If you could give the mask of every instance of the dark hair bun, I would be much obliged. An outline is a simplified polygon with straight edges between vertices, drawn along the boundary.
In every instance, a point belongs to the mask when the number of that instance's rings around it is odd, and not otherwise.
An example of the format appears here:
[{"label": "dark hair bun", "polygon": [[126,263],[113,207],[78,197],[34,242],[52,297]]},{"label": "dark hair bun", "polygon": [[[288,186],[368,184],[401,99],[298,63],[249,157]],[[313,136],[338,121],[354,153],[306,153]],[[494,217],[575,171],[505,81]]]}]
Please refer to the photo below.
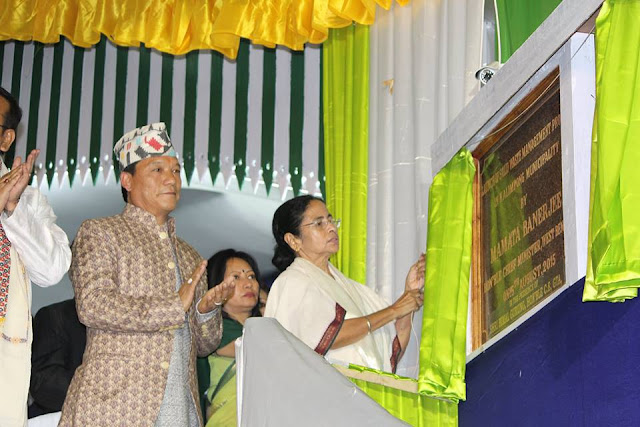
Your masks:
[{"label": "dark hair bun", "polygon": [[278,245],[276,245],[274,249],[274,255],[272,259],[272,264],[281,272],[287,269],[289,265],[291,265],[295,259],[296,255],[287,245],[287,248],[284,248]]}]

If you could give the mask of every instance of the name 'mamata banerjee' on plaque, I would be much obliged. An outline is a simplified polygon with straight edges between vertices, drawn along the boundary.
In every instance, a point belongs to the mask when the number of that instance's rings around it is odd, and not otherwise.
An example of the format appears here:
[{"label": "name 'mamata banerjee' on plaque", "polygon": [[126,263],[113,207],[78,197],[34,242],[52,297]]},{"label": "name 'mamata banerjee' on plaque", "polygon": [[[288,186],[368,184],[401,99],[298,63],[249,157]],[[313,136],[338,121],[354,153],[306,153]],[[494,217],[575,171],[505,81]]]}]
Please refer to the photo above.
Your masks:
[{"label": "name 'mamata banerjee' on plaque", "polygon": [[479,160],[480,180],[479,202],[480,228],[480,282],[482,298],[482,343],[492,338],[546,298],[564,284],[565,278],[562,197],[562,181],[560,99],[559,86],[553,81],[550,88],[542,93],[535,102]]}]

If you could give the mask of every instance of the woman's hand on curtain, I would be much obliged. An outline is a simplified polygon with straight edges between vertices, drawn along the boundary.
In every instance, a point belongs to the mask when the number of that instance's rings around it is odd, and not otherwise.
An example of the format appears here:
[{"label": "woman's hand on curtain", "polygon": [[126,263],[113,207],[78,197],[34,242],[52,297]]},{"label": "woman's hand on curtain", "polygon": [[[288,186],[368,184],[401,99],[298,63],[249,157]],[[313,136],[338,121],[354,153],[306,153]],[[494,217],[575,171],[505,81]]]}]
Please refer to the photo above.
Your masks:
[{"label": "woman's hand on curtain", "polygon": [[419,257],[417,261],[412,265],[406,277],[405,284],[405,290],[421,290],[424,286],[425,269],[426,261],[426,257],[423,252]]},{"label": "woman's hand on curtain", "polygon": [[421,290],[407,290],[392,305],[384,309],[366,316],[355,318],[345,320],[333,343],[330,348],[337,349],[354,343],[376,330],[391,322],[396,321],[396,327],[402,348],[406,348],[406,344],[408,340],[408,333],[401,335],[400,331],[406,329],[406,325],[410,324],[411,314],[419,309],[423,303],[423,294]]},{"label": "woman's hand on curtain", "polygon": [[423,293],[421,289],[414,289],[410,290],[407,290],[394,302],[390,308],[393,310],[395,319],[400,319],[411,314],[419,309],[423,304]]}]

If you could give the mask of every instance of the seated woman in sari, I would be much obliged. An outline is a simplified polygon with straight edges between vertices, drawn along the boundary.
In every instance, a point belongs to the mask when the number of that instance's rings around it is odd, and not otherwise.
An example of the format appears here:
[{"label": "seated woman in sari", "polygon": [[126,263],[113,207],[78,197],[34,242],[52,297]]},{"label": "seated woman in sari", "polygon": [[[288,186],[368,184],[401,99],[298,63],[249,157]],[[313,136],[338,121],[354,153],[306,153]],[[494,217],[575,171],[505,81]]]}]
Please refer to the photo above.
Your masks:
[{"label": "seated woman in sari", "polygon": [[223,334],[218,350],[208,357],[208,370],[199,363],[199,377],[201,389],[206,389],[207,411],[207,426],[231,426],[236,425],[237,416],[236,403],[236,385],[235,340],[242,335],[244,322],[247,318],[261,316],[259,309],[260,273],[256,262],[253,257],[243,252],[228,249],[218,252],[208,260],[208,277],[209,287],[214,286],[230,276],[234,277],[235,287],[234,292],[230,298],[224,302],[222,309],[223,325]]},{"label": "seated woman in sari", "polygon": [[276,244],[273,264],[282,272],[275,281],[270,291],[264,317],[274,317],[285,328],[331,362],[342,364],[352,363],[393,373],[409,341],[412,315],[423,305],[424,255],[411,267],[406,279],[404,293],[391,305],[369,288],[347,278],[329,262],[329,258],[339,250],[338,228],[341,222],[334,219],[321,199],[311,196],[300,196],[286,202],[277,209],[273,217],[272,229]]}]

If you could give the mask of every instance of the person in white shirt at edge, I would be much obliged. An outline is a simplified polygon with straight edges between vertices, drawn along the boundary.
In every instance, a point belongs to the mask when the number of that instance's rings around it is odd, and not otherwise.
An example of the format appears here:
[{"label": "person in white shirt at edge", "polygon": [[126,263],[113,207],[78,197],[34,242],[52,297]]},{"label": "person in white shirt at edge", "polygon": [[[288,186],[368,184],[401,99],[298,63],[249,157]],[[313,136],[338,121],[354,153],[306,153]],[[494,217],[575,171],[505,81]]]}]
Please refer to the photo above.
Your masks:
[{"label": "person in white shirt at edge", "polygon": [[10,172],[4,162],[4,156],[16,140],[16,129],[23,113],[13,96],[4,89],[0,87],[0,149],[3,153],[3,160],[0,166],[0,383],[0,427],[25,426],[27,421],[27,402],[30,372],[32,334],[31,295],[31,282],[43,287],[57,284],[70,267],[71,255],[68,238],[63,230],[55,223],[56,217],[46,198],[38,190],[28,185],[39,150],[32,150],[23,163],[20,157],[16,157]]}]

